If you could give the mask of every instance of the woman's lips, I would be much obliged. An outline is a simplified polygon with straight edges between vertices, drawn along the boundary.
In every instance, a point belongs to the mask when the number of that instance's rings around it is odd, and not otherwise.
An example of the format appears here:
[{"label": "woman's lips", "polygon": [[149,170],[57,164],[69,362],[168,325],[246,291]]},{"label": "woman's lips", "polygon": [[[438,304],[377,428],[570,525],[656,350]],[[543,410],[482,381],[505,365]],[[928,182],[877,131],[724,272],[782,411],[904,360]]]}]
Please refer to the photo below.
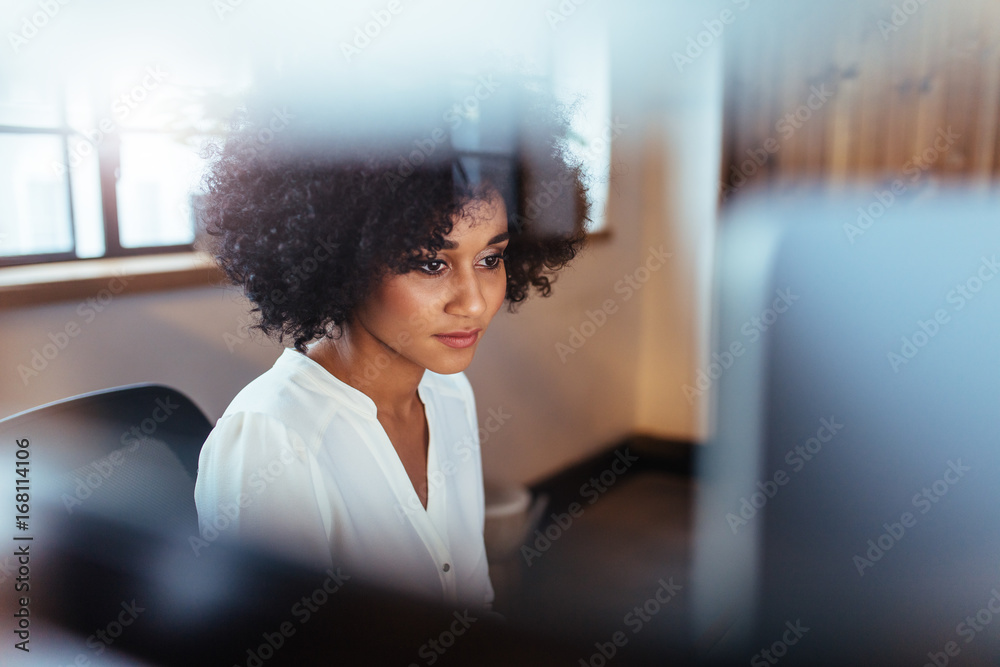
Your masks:
[{"label": "woman's lips", "polygon": [[457,332],[450,332],[447,334],[437,334],[434,336],[447,346],[454,348],[467,348],[474,344],[477,340],[481,329],[477,329],[467,334],[460,334]]}]

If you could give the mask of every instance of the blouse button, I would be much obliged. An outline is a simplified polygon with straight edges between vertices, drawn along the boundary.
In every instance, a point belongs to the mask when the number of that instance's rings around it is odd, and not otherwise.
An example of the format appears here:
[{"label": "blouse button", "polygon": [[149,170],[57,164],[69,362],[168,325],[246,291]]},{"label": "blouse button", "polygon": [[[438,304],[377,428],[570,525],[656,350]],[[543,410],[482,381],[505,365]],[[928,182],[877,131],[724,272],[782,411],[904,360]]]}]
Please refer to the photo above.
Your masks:
[{"label": "blouse button", "polygon": [[443,566],[443,571],[445,572],[449,572],[451,568],[450,564],[449,563],[445,563]]}]

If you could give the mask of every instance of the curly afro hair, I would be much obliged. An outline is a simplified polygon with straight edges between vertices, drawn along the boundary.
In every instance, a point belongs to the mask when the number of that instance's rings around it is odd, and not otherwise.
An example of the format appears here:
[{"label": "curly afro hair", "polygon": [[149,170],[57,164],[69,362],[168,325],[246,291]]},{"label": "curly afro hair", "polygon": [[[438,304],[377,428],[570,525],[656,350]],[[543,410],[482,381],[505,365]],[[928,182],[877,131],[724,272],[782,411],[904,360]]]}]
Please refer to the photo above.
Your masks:
[{"label": "curly afro hair", "polygon": [[586,242],[585,225],[589,212],[582,169],[566,152],[567,110],[539,88],[490,76],[469,82],[464,99],[449,95],[450,105],[423,91],[432,113],[413,112],[402,122],[385,123],[386,100],[367,106],[356,97],[330,106],[311,100],[293,113],[266,103],[238,115],[223,145],[209,147],[215,160],[204,178],[205,191],[199,213],[211,240],[211,251],[230,281],[243,289],[259,317],[254,327],[282,342],[289,337],[299,351],[319,336],[336,336],[387,273],[406,273],[442,249],[455,221],[471,202],[501,195],[507,208],[510,240],[506,253],[506,302],[511,313],[533,288],[549,297],[555,274],[576,256]]}]

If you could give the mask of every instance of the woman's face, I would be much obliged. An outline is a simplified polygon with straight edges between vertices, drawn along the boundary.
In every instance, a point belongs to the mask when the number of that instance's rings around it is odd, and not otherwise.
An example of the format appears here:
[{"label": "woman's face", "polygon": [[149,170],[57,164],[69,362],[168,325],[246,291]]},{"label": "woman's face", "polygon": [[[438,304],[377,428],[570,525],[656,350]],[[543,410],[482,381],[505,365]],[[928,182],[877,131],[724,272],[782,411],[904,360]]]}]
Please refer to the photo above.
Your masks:
[{"label": "woman's face", "polygon": [[[388,276],[358,311],[354,322],[365,331],[354,331],[354,335],[370,336],[414,364],[440,374],[452,374],[465,370],[471,362],[479,340],[506,297],[506,267],[501,256],[508,244],[507,213],[502,199],[496,195],[491,200],[473,202],[465,210],[467,214],[456,219],[451,233],[445,237],[445,246],[433,260],[426,251],[423,264],[407,273]],[[462,337],[450,337],[446,334],[469,334]]]}]

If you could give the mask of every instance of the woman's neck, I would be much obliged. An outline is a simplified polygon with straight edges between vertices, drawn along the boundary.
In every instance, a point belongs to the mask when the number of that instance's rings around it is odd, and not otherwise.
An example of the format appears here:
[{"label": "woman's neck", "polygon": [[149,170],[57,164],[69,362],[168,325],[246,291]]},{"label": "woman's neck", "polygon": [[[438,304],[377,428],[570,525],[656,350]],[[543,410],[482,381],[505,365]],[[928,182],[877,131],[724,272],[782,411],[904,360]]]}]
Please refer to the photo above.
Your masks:
[{"label": "woman's neck", "polygon": [[416,390],[426,370],[401,356],[387,345],[371,336],[352,334],[350,329],[346,328],[340,339],[324,338],[306,350],[307,356],[318,363],[337,378],[364,393],[374,402],[381,417],[406,420],[416,411],[423,408]]}]

